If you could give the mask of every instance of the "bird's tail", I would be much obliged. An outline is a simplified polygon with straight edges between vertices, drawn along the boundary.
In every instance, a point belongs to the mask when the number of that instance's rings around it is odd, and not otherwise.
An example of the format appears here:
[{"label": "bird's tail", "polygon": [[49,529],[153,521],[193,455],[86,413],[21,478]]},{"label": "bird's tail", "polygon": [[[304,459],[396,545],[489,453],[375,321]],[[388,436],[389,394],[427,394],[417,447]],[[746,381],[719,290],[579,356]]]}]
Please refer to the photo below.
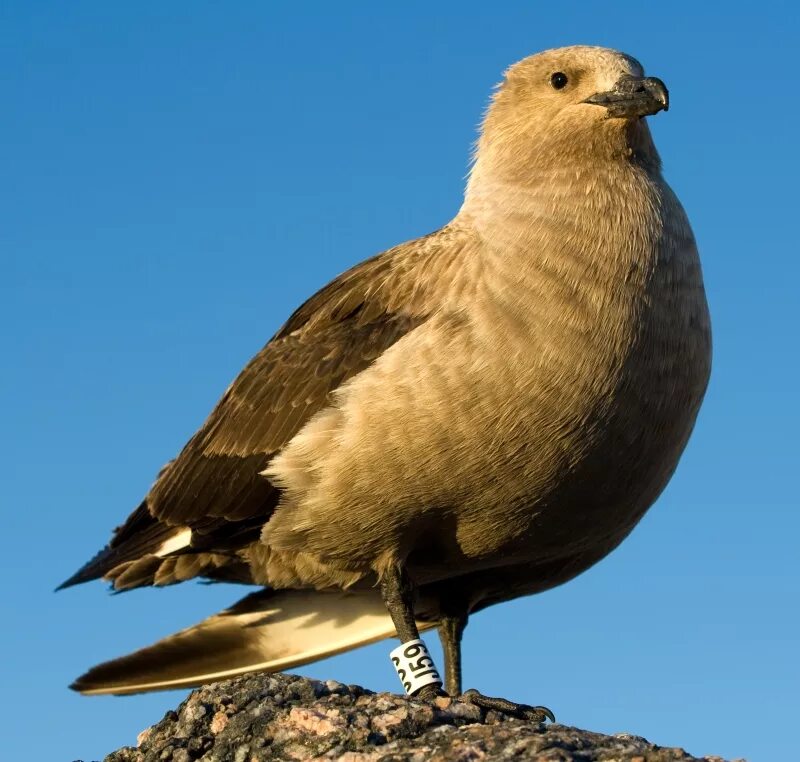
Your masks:
[{"label": "bird's tail", "polygon": [[[70,687],[86,695],[125,694],[195,686],[251,672],[272,672],[301,665],[363,645],[393,636],[395,629],[377,590],[353,592],[336,592],[305,590],[263,590],[246,597],[233,606],[189,628],[169,636],[146,648],[96,666],[75,681]],[[436,626],[432,613],[419,622],[420,630]]]}]

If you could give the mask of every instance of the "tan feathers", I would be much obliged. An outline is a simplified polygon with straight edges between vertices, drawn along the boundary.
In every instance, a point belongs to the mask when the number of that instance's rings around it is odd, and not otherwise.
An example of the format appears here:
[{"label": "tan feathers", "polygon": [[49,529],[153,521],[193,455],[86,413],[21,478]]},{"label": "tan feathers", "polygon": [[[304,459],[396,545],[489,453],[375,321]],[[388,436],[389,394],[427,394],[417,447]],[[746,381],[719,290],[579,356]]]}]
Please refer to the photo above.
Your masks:
[{"label": "tan feathers", "polygon": [[[182,579],[181,568],[216,579],[237,579],[288,591],[265,596],[266,606],[285,599],[290,613],[253,625],[246,602],[112,669],[90,674],[92,690],[132,691],[296,664],[390,634],[373,590],[386,569],[404,567],[431,613],[455,598],[469,611],[566,582],[605,556],[629,533],[670,479],[693,427],[710,372],[710,328],[699,258],[686,214],[665,181],[645,118],[668,105],[668,90],[628,56],[603,48],[575,47],[543,52],[510,67],[487,112],[462,207],[453,221],[431,235],[395,247],[345,273],[308,300],[243,370],[198,432],[161,475],[145,500],[100,555],[71,581],[107,576],[139,585]],[[350,589],[344,601],[362,611],[341,631],[328,628],[335,599],[307,589]],[[161,559],[175,527],[190,533],[190,543]],[[289,652],[278,645],[294,631]],[[122,563],[132,565],[127,578],[118,574]]]}]

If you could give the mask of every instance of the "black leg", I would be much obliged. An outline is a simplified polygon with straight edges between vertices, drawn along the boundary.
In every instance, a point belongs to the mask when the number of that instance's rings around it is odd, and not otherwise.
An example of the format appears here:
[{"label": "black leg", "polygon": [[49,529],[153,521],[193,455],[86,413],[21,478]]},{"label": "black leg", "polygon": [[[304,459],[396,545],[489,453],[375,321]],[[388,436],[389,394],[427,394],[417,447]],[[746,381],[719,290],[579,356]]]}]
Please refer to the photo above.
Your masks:
[{"label": "black leg", "polygon": [[447,614],[443,615],[439,625],[439,635],[445,657],[445,690],[451,696],[460,696],[462,691],[461,641],[463,632],[467,622],[466,612],[455,615]]},{"label": "black leg", "polygon": [[[402,567],[393,567],[381,580],[381,591],[384,603],[391,617],[399,638],[403,643],[420,638],[414,615],[414,592],[413,585]],[[432,700],[438,696],[440,692],[436,685],[430,684],[419,689],[415,696],[424,700]]]},{"label": "black leg", "polygon": [[545,707],[522,704],[505,699],[486,696],[474,689],[469,690],[462,694],[461,641],[468,618],[467,607],[458,605],[458,598],[448,591],[442,598],[442,615],[439,626],[439,633],[445,658],[446,691],[451,697],[459,696],[477,706],[533,721],[542,722],[547,718],[555,722],[554,714]]},{"label": "black leg", "polygon": [[[446,689],[451,696],[459,696],[477,706],[534,721],[541,722],[546,718],[555,721],[553,713],[545,707],[522,704],[499,698],[486,696],[473,689],[461,694],[461,639],[467,620],[466,608],[450,606],[445,606],[439,629],[446,662]],[[383,600],[391,617],[399,638],[403,643],[420,638],[414,615],[414,592],[413,585],[402,567],[393,567],[381,580],[381,591]],[[415,696],[430,701],[443,693],[433,684],[422,687]]]}]

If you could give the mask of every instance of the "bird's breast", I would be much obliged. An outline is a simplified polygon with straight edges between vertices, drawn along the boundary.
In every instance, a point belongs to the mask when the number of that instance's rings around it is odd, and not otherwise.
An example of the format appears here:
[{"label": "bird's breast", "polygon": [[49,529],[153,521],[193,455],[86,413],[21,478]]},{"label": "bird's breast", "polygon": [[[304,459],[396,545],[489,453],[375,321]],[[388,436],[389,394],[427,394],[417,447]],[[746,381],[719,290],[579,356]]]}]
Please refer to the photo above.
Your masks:
[{"label": "bird's breast", "polygon": [[[710,334],[701,271],[691,234],[654,225],[651,239],[641,233],[595,240],[590,256],[576,244],[563,244],[557,256],[542,256],[542,249],[501,261],[484,281],[475,331],[493,359],[494,371],[486,367],[485,393],[503,401],[502,413],[477,423],[494,450],[483,458],[494,465],[496,479],[487,481],[462,514],[459,545],[467,554],[491,553],[511,560],[519,555],[545,558],[582,549],[595,551],[600,544],[613,548],[630,530],[668,482],[690,433],[709,378]],[[484,506],[500,506],[489,514]],[[618,240],[622,250],[612,250]]]},{"label": "bird's breast", "polygon": [[[544,560],[582,552],[596,559],[619,542],[663,489],[690,434],[708,376],[708,323],[700,269],[688,225],[666,228],[654,203],[644,212],[625,212],[591,235],[582,220],[555,221],[551,236],[538,228],[520,233],[511,226],[495,240],[502,250],[468,249],[441,309],[338,390],[330,407],[318,413],[269,466],[283,489],[283,503],[265,529],[264,542],[276,551],[300,554],[314,570],[322,563],[359,573],[393,559],[425,556],[437,568],[424,571],[428,578],[503,564]],[[321,572],[303,574],[298,561],[294,567],[299,580],[329,579]]]}]

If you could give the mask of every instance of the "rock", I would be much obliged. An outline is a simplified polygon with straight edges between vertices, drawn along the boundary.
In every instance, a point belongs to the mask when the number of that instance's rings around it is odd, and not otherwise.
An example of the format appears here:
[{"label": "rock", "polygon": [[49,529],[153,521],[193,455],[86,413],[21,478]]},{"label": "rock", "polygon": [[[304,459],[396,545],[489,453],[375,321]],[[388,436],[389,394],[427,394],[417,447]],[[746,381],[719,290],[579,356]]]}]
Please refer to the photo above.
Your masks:
[{"label": "rock", "polygon": [[[322,682],[278,674],[247,676],[194,690],[177,710],[168,712],[162,721],[139,734],[138,747],[125,747],[108,755],[103,762],[260,762],[264,760],[301,760],[351,762],[477,762],[481,760],[535,760],[541,762],[595,761],[638,762],[690,762],[697,759],[681,749],[656,746],[640,737],[628,734],[604,735],[557,724],[540,725],[484,711],[460,700],[440,699],[432,705],[390,693],[375,694],[357,686],[349,686],[333,681]],[[704,757],[702,762],[725,762],[717,757]]]}]

